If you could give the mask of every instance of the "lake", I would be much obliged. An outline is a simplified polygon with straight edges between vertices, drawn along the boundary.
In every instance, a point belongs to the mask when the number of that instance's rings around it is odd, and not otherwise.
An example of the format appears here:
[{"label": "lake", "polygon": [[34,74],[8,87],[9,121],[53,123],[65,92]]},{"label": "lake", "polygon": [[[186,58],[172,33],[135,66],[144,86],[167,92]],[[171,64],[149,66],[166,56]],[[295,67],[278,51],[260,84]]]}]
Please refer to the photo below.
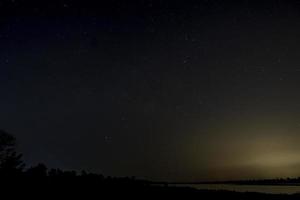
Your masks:
[{"label": "lake", "polygon": [[176,186],[186,186],[204,190],[208,189],[211,190],[224,190],[240,192],[256,192],[260,193],[277,194],[291,194],[300,193],[300,186],[283,186],[263,185],[243,185],[223,184],[176,184]]}]

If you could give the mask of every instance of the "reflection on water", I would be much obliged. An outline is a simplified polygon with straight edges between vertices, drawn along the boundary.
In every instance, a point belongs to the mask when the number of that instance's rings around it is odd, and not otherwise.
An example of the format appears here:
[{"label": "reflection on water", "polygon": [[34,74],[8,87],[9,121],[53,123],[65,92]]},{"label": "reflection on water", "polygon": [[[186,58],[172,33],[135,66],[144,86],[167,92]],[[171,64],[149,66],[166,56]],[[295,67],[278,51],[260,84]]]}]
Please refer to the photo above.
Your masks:
[{"label": "reflection on water", "polygon": [[219,190],[224,190],[240,192],[257,192],[261,193],[278,194],[291,194],[300,193],[300,186],[275,186],[255,185],[240,185],[222,184],[181,184],[175,186],[186,186],[195,188],[200,189]]}]

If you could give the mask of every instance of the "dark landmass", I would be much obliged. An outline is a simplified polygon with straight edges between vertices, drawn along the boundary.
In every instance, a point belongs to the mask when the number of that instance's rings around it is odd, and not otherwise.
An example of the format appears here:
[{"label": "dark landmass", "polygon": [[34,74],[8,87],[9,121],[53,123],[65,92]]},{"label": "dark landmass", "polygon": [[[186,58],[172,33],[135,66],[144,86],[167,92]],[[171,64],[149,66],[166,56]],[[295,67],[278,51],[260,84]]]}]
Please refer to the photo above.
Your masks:
[{"label": "dark landmass", "polygon": [[282,178],[278,179],[273,179],[255,180],[250,180],[232,181],[228,181],[224,183],[228,183],[231,184],[246,185],[284,185],[288,186],[289,185],[291,186],[295,185],[299,185],[300,187],[300,178],[287,178],[285,179]]},{"label": "dark landmass", "polygon": [[[0,189],[2,196],[7,195],[11,198],[16,195],[28,196],[38,195],[40,199],[50,198],[55,199],[65,197],[63,198],[71,199],[80,197],[85,199],[96,198],[98,199],[110,197],[135,198],[143,199],[152,198],[163,198],[174,199],[179,198],[184,199],[190,197],[195,197],[199,199],[219,199],[242,200],[263,200],[300,199],[300,194],[289,195],[285,194],[277,195],[273,194],[247,193],[232,192],[228,191],[204,190],[199,190],[189,187],[183,187],[175,186],[174,183],[160,182],[153,182],[145,180],[140,180],[133,177],[129,177],[117,178],[83,171],[68,171],[60,169],[48,169],[46,165],[40,164],[31,167],[27,167],[22,160],[22,154],[18,153],[15,148],[16,139],[12,135],[0,130]],[[222,183],[249,184],[257,185],[266,184],[286,184],[299,183],[300,178],[296,179],[283,179],[269,180],[224,182]]]},{"label": "dark landmass", "polygon": [[278,200],[289,199],[293,200],[300,199],[300,194],[289,195],[287,194],[272,194],[250,193],[248,192],[244,193],[227,191],[199,190],[188,187],[179,187],[168,185],[155,185],[148,181],[138,180],[131,178],[117,178],[107,177],[105,178],[99,175],[91,174],[72,176],[67,171],[66,174],[62,174],[59,176],[48,176],[44,177],[32,176],[27,176],[11,178],[5,180],[5,187],[12,191],[12,193],[17,193],[22,191],[22,194],[28,194],[30,195],[40,193],[44,196],[53,198],[64,197],[72,198],[81,197],[85,199],[95,198],[98,199],[110,197],[109,199],[114,197],[129,198],[147,199],[149,198],[154,199],[158,198],[177,199],[175,198],[185,199],[191,197],[199,199],[218,199],[241,200]]},{"label": "dark landmass", "polygon": [[289,178],[269,179],[265,179],[249,180],[245,180],[225,181],[209,181],[189,182],[154,182],[157,184],[180,185],[179,184],[195,185],[200,184],[222,184],[241,185],[263,185],[268,186],[266,185],[273,186],[271,185],[284,186],[300,186],[300,177],[297,178]]}]

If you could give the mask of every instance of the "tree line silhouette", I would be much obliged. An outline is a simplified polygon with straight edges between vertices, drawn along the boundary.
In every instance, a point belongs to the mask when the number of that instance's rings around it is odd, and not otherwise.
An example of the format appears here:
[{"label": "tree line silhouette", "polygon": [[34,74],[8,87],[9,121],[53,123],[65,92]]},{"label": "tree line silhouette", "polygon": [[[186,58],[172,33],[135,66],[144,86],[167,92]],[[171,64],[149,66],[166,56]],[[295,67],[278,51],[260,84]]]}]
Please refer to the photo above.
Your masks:
[{"label": "tree line silhouette", "polygon": [[[104,175],[93,173],[87,172],[83,169],[79,174],[77,171],[71,170],[53,169],[48,169],[46,165],[42,163],[40,163],[35,166],[30,167],[26,169],[26,165],[22,159],[22,154],[17,152],[16,147],[16,138],[12,135],[3,130],[0,130],[0,176],[15,176],[46,177],[81,177],[79,176],[86,177],[95,177],[100,180],[104,179]],[[135,180],[135,177],[126,177],[125,179]],[[109,180],[115,179],[111,177],[107,177],[108,181]]]},{"label": "tree line silhouette", "polygon": [[[225,199],[236,200],[240,199],[247,200],[254,200],[258,199],[271,200],[291,199],[293,200],[300,199],[300,194],[288,195],[277,195],[253,193],[242,193],[225,191],[199,190],[188,187],[179,187],[171,184],[161,183],[157,183],[145,180],[139,180],[134,177],[115,178],[110,176],[106,177],[100,174],[91,173],[84,170],[80,172],[60,169],[48,169],[46,165],[41,163],[31,167],[27,168],[22,159],[22,154],[17,152],[16,147],[16,138],[12,135],[0,129],[0,189],[2,193],[8,187],[11,194],[16,191],[26,190],[27,192],[34,193],[42,192],[44,194],[54,195],[53,197],[58,194],[66,196],[69,198],[74,197],[78,198],[78,195],[85,198],[92,197],[103,197],[103,195],[130,197],[138,197],[139,199],[150,198],[184,198],[192,196],[201,197],[200,199]],[[295,181],[289,178],[288,181]],[[251,182],[254,184],[260,182]],[[239,182],[242,184],[247,182]]]}]

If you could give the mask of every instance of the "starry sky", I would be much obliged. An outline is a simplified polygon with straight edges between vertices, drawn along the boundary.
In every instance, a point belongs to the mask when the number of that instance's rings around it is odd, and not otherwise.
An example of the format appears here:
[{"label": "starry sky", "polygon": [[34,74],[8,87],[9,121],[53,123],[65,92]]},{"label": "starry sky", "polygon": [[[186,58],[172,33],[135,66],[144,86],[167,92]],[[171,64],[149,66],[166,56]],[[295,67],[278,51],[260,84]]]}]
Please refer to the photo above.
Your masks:
[{"label": "starry sky", "polygon": [[51,167],[79,170],[83,169],[114,176],[133,176],[155,180],[186,181],[289,177],[300,177],[300,58],[300,1],[294,0],[255,1],[241,0],[196,0],[139,0],[125,1],[117,0],[85,1],[63,0],[59,1],[11,0],[0,0],[0,128],[15,135],[18,140],[18,148],[23,152],[25,161],[30,165],[42,162]]}]

